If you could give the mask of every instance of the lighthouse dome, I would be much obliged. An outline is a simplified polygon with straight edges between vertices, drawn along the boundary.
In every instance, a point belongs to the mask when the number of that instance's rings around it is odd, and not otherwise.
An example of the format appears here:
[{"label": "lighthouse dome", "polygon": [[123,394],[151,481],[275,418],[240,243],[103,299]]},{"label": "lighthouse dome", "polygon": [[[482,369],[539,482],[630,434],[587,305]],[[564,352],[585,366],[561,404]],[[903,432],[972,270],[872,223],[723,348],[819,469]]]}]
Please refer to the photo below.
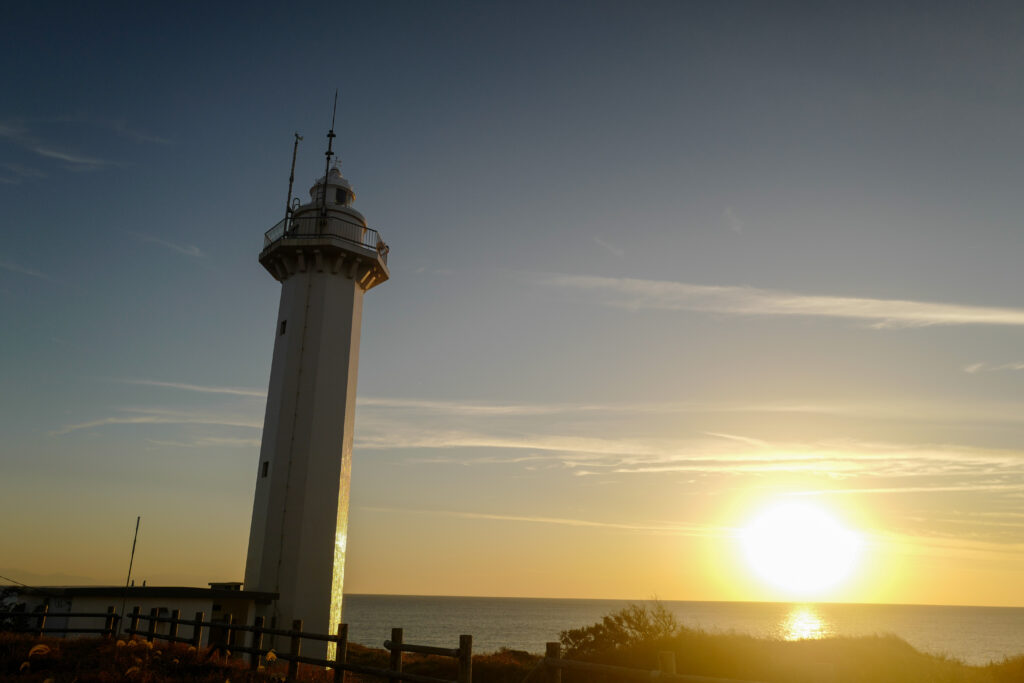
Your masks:
[{"label": "lighthouse dome", "polygon": [[355,194],[350,183],[342,174],[338,167],[334,166],[328,172],[326,177],[320,177],[310,189],[310,197],[315,204],[320,202],[322,189],[326,184],[327,192],[327,203],[332,204],[346,206],[350,205],[355,199]]}]

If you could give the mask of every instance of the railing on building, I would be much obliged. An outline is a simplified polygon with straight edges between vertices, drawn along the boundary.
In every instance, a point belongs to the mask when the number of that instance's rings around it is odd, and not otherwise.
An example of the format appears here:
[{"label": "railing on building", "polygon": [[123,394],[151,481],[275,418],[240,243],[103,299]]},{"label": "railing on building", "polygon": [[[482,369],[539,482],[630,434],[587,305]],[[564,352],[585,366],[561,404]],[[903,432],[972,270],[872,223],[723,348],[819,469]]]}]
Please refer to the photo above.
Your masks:
[{"label": "railing on building", "polygon": [[281,240],[324,239],[335,241],[344,246],[354,246],[376,252],[386,265],[389,249],[377,231],[353,221],[330,215],[325,216],[289,216],[281,220],[265,233],[264,249]]}]

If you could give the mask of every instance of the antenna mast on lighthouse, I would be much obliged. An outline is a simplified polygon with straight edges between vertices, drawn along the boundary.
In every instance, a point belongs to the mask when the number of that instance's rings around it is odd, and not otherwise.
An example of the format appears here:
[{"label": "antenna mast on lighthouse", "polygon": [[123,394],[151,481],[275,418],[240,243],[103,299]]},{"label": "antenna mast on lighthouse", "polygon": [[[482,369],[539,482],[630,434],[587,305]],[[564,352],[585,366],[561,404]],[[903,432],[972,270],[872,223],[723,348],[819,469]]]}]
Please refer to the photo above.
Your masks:
[{"label": "antenna mast on lighthouse", "polygon": [[292,192],[294,180],[294,175],[298,143],[304,138],[296,132],[295,132],[295,139],[293,149],[293,155],[289,179],[288,194],[286,205],[286,212],[285,217],[289,219],[292,210],[291,205]]},{"label": "antenna mast on lighthouse", "polygon": [[331,127],[327,135],[328,141],[328,148],[326,152],[326,161],[324,178],[325,182],[321,196],[320,217],[326,217],[326,199],[327,189],[326,182],[330,169],[331,158],[333,157],[333,140],[336,136],[334,132],[334,128],[336,116],[338,90],[336,89],[332,114],[332,120]]}]

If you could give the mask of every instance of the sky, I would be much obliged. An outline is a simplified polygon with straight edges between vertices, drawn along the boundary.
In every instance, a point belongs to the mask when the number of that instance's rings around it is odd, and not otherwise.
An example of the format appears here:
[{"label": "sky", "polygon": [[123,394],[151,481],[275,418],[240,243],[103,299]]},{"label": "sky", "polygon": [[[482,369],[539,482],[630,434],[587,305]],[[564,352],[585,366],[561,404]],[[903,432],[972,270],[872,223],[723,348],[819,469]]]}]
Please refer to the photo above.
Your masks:
[{"label": "sky", "polygon": [[363,318],[346,577],[346,592],[697,600],[786,600],[793,596],[760,580],[738,548],[742,530],[781,501],[813,502],[863,541],[850,579],[818,599],[866,602],[1024,606],[1024,267],[1024,134],[1023,11],[1018,3],[370,2],[164,5],[43,2],[5,5],[0,30],[0,227],[0,575],[27,583],[123,583],[137,515],[142,518],[133,576],[150,584],[193,585],[242,579],[280,285],[257,263],[264,232],[283,217],[294,133],[300,133],[295,191],[304,194],[321,173],[333,93],[339,91],[336,147],[360,210],[390,245],[391,280],[367,294]]}]

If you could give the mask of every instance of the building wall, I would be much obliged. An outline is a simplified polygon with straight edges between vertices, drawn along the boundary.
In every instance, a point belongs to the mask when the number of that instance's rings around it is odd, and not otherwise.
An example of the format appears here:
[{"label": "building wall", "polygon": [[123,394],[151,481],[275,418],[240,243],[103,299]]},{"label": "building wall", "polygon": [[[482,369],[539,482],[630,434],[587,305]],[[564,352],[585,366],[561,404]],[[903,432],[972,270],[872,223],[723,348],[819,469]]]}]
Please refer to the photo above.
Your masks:
[{"label": "building wall", "polygon": [[[245,589],[281,593],[269,615],[279,628],[289,628],[293,619],[302,619],[305,631],[329,633],[340,619],[347,526],[352,441],[363,292],[357,281],[365,270],[357,269],[351,279],[345,267],[335,274],[327,267],[321,272],[310,266],[303,273],[295,260],[282,287],[273,360],[245,578]],[[263,462],[268,462],[268,477],[262,477]]]}]

